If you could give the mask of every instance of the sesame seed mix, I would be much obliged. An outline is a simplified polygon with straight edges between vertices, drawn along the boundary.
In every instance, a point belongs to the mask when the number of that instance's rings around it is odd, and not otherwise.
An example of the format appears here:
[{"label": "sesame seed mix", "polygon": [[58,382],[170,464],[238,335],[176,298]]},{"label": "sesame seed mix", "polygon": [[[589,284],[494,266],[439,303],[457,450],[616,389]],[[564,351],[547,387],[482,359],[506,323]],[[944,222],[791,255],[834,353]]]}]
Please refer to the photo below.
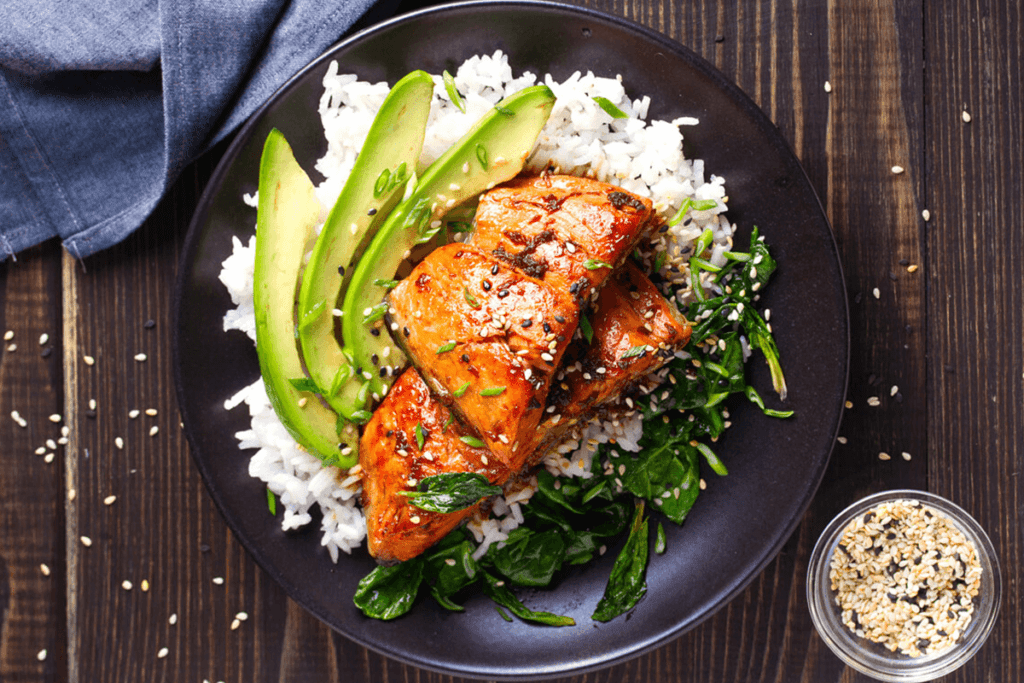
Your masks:
[{"label": "sesame seed mix", "polygon": [[976,549],[945,515],[915,500],[903,499],[883,503],[853,520],[844,530],[830,563],[830,580],[836,603],[842,611],[842,622],[855,634],[911,657],[937,653],[950,648],[966,630],[974,611],[973,599],[978,595],[982,571]]}]

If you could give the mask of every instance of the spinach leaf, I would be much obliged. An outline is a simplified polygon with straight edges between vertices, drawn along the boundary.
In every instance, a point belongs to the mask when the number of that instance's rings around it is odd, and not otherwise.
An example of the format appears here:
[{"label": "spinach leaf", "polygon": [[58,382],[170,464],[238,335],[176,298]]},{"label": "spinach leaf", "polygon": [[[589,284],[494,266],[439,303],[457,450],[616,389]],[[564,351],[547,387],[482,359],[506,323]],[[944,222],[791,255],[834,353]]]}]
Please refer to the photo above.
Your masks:
[{"label": "spinach leaf", "polygon": [[463,611],[463,607],[453,602],[451,598],[460,591],[478,580],[479,565],[472,555],[476,546],[463,536],[453,532],[441,540],[436,550],[427,555],[424,577],[430,585],[430,593],[441,606],[453,611]]},{"label": "spinach leaf", "polygon": [[641,500],[636,506],[629,536],[614,564],[604,594],[592,615],[593,620],[606,622],[632,609],[647,592],[645,576],[648,558],[648,521],[644,516],[644,504]]},{"label": "spinach leaf", "polygon": [[511,532],[503,547],[491,550],[488,555],[496,569],[516,585],[540,587],[549,585],[555,572],[560,568],[565,559],[566,544],[561,533],[557,529],[537,532],[525,527],[519,527]]},{"label": "spinach leaf", "polygon": [[501,487],[492,485],[486,477],[476,473],[461,472],[457,473],[447,473],[426,477],[421,480],[416,491],[400,492],[409,498],[412,505],[424,510],[442,513],[449,513],[464,509],[476,504],[483,498],[501,493]]},{"label": "spinach leaf", "polygon": [[546,612],[530,610],[505,586],[504,582],[486,572],[483,572],[484,581],[482,585],[485,593],[496,603],[521,619],[553,626],[575,626],[575,620],[569,617]]},{"label": "spinach leaf", "polygon": [[353,599],[354,603],[366,616],[384,620],[393,619],[408,612],[414,602],[423,579],[424,563],[422,556],[390,567],[378,566],[360,581]]}]

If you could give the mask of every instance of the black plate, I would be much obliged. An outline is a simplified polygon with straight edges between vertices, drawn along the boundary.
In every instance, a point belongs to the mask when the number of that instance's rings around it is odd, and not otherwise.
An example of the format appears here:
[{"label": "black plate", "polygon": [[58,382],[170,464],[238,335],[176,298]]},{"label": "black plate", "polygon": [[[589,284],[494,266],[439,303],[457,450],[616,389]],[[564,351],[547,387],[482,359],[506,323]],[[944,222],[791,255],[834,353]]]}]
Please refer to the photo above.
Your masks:
[{"label": "black plate", "polygon": [[[184,423],[196,463],[226,521],[258,563],[296,601],[332,627],[362,645],[420,667],[480,678],[535,678],[591,669],[625,660],[683,633],[722,607],[763,569],[794,530],[820,482],[838,429],[846,387],[849,342],[846,298],[835,242],[815,192],[781,135],[752,101],[701,58],[663,36],[619,19],[587,10],[538,2],[474,2],[433,8],[396,19],[348,38],[295,77],[241,130],[204,193],[187,238],[177,292],[176,381]],[[256,189],[259,156],[267,131],[275,125],[289,138],[303,166],[309,170],[326,148],[316,112],[323,74],[332,58],[365,80],[394,82],[413,68],[439,73],[471,55],[500,49],[509,55],[515,74],[528,70],[562,79],[579,70],[623,78],[631,95],[652,95],[651,118],[698,117],[702,124],[684,130],[690,155],[705,159],[708,171],[726,177],[731,217],[744,237],[757,224],[781,265],[765,297],[788,380],[794,419],[767,419],[743,399],[730,407],[735,425],[715,447],[731,471],[724,479],[706,472],[709,485],[683,527],[668,525],[668,553],[652,558],[647,578],[650,592],[630,616],[595,626],[589,617],[602,592],[614,551],[593,565],[572,570],[554,590],[521,593],[529,607],[573,616],[578,626],[558,629],[503,621],[484,596],[468,598],[465,613],[448,613],[425,598],[407,615],[390,623],[364,619],[350,601],[357,582],[374,564],[363,550],[332,564],[319,543],[318,523],[299,533],[284,534],[266,509],[263,484],[247,476],[247,456],[239,452],[232,434],[248,425],[246,409],[225,412],[222,402],[259,374],[253,346],[241,333],[223,334],[220,319],[231,303],[216,277],[236,235],[247,241],[256,216],[239,198]],[[753,381],[763,396],[773,396],[760,356],[752,364]]]}]

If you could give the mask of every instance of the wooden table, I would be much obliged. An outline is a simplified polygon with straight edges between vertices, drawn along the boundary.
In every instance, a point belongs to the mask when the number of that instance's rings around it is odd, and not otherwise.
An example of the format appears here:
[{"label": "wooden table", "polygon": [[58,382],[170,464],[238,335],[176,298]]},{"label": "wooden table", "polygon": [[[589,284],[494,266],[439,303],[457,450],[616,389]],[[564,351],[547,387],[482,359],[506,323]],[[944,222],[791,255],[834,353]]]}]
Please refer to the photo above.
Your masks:
[{"label": "wooden table", "polygon": [[[1024,16],[1019,3],[1000,0],[957,2],[678,0],[592,1],[585,4],[659,29],[710,60],[758,102],[790,141],[825,205],[839,245],[850,299],[852,334],[849,409],[825,479],[804,520],[775,561],[733,602],[693,631],[631,662],[565,681],[867,681],[844,667],[815,633],[806,608],[804,575],[812,544],[831,516],[855,498],[879,490],[906,486],[934,491],[967,508],[990,533],[1001,560],[1006,593],[994,634],[973,661],[947,680],[1024,682],[1024,595],[1019,582],[1024,568],[1024,258]],[[452,681],[387,659],[334,634],[291,601],[250,560],[220,518],[194,468],[179,423],[172,379],[171,295],[184,233],[204,185],[224,145],[188,169],[143,228],[120,246],[78,263],[52,241],[0,265],[0,331],[14,331],[0,357],[0,681],[124,682],[129,681]]]}]

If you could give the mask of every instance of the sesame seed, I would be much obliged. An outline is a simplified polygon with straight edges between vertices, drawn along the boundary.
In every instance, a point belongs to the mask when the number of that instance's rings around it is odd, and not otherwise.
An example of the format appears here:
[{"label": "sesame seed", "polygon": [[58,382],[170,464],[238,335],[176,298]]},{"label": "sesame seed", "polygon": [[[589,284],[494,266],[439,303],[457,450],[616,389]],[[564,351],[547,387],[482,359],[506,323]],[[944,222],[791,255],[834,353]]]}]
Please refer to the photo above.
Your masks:
[{"label": "sesame seed", "polygon": [[890,390],[890,396],[894,396],[898,393],[899,389],[897,385],[893,385]]},{"label": "sesame seed", "polygon": [[122,588],[126,591],[130,591],[133,587],[133,586],[132,582],[128,580],[124,580],[121,585]]},{"label": "sesame seed", "polygon": [[54,423],[58,423],[62,421],[62,416],[59,414],[54,413],[49,416],[49,420]]},{"label": "sesame seed", "polygon": [[149,580],[143,579],[140,584],[140,589],[144,592],[148,592],[150,585],[148,581]]},{"label": "sesame seed", "polygon": [[848,400],[844,403],[846,409],[852,409],[854,405],[852,401]]},{"label": "sesame seed", "polygon": [[231,622],[230,629],[232,630],[236,630],[240,627],[241,623],[237,618]]},{"label": "sesame seed", "polygon": [[115,437],[115,445],[119,450],[123,449],[124,445],[124,441],[123,441],[122,437],[118,436],[119,437]]},{"label": "sesame seed", "polygon": [[116,500],[116,496],[114,495],[108,495],[110,496],[105,497],[103,501],[104,505],[108,506],[113,504]]},{"label": "sesame seed", "polygon": [[82,536],[80,537],[80,541],[84,547],[89,547],[92,545],[92,540],[87,536]]},{"label": "sesame seed", "polygon": [[128,415],[130,419],[135,419],[139,416],[140,412],[139,410],[135,409],[129,411]]},{"label": "sesame seed", "polygon": [[50,449],[55,450],[57,446],[56,442],[52,439],[47,439],[46,444],[46,446]]},{"label": "sesame seed", "polygon": [[838,436],[837,438],[837,442],[844,445],[848,443],[848,441],[846,437],[842,436]]},{"label": "sesame seed", "polygon": [[49,335],[46,333],[42,333],[39,339],[39,346],[43,346],[47,343],[49,339]]},{"label": "sesame seed", "polygon": [[17,349],[17,344],[15,343],[10,343],[7,347],[7,351],[12,353],[16,351]]},{"label": "sesame seed", "polygon": [[96,399],[93,398],[89,400],[89,409],[92,410],[96,410],[97,406],[97,404]]},{"label": "sesame seed", "polygon": [[824,90],[827,94],[832,92],[832,86],[830,82],[826,80],[824,83]]},{"label": "sesame seed", "polygon": [[212,582],[216,585],[223,585],[225,581],[223,577],[213,577]]},{"label": "sesame seed", "polygon": [[76,497],[76,489],[72,488],[67,491],[68,492],[67,496],[69,501],[74,501]]},{"label": "sesame seed", "polygon": [[154,425],[150,428],[149,433],[150,436],[156,436],[159,431],[159,427],[155,425]]},{"label": "sesame seed", "polygon": [[51,572],[50,567],[46,564],[44,563],[40,565],[40,569],[41,573],[45,576],[50,576]]},{"label": "sesame seed", "polygon": [[52,462],[54,460],[55,454],[52,452],[46,454],[44,458],[44,462],[48,464]]},{"label": "sesame seed", "polygon": [[47,657],[47,649],[43,649],[38,652],[36,657],[38,661],[44,661]]},{"label": "sesame seed", "polygon": [[930,221],[931,215],[930,211],[928,209],[924,209],[921,213],[922,219],[926,222]]},{"label": "sesame seed", "polygon": [[907,267],[907,272],[912,273],[917,271],[919,267],[916,264],[912,264]]},{"label": "sesame seed", "polygon": [[884,452],[880,452],[878,455],[879,460],[886,461],[890,460],[892,458],[891,457],[888,453]]},{"label": "sesame seed", "polygon": [[906,461],[910,461],[912,457],[910,453],[906,452],[901,452],[901,457]]},{"label": "sesame seed", "polygon": [[177,621],[178,621],[178,617],[176,613],[172,613],[168,619],[168,623],[171,625],[176,625]]},{"label": "sesame seed", "polygon": [[414,515],[410,517],[410,521],[414,524],[419,524],[421,520],[421,519],[418,515]]},{"label": "sesame seed", "polygon": [[894,165],[891,169],[892,173],[897,175],[903,173],[905,169],[901,166],[897,165]]},{"label": "sesame seed", "polygon": [[971,114],[965,109],[964,111],[963,109],[961,116],[964,123],[970,123],[972,119]]},{"label": "sesame seed", "polygon": [[10,341],[14,338],[15,334],[13,330],[7,330],[4,335],[3,339],[6,341]]},{"label": "sesame seed", "polygon": [[156,416],[158,413],[157,409],[151,408],[145,410],[145,414],[148,416]]},{"label": "sesame seed", "polygon": [[161,659],[166,657],[169,653],[169,651],[167,647],[162,647],[158,652],[156,657]]},{"label": "sesame seed", "polygon": [[877,287],[872,290],[872,294],[876,299],[880,299],[880,291]]},{"label": "sesame seed", "polygon": [[242,611],[236,613],[235,618],[243,622],[247,620],[249,616],[246,612]]},{"label": "sesame seed", "polygon": [[147,360],[147,355],[144,353],[138,353],[134,356],[134,360],[138,361],[139,362],[143,362]]},{"label": "sesame seed", "polygon": [[867,403],[869,406],[876,407],[880,405],[880,399],[876,396],[872,396],[867,399]]}]

